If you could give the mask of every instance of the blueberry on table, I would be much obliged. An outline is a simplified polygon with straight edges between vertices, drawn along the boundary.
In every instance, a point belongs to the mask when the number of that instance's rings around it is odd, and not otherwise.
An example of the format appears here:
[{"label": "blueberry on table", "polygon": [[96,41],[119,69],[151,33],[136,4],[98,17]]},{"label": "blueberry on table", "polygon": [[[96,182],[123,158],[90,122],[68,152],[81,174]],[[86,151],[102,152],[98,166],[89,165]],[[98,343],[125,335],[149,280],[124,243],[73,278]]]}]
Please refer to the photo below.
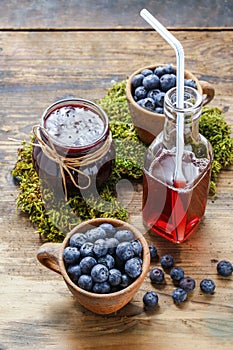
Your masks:
[{"label": "blueberry on table", "polygon": [[125,266],[125,271],[129,276],[130,278],[135,279],[141,275],[142,269],[142,265],[141,258],[140,260],[137,256],[126,261]]},{"label": "blueberry on table", "polygon": [[78,280],[78,283],[77,283],[79,287],[87,291],[91,291],[92,289],[93,284],[93,280],[91,276],[89,275],[81,275]]},{"label": "blueberry on table", "polygon": [[69,246],[65,248],[63,252],[63,258],[66,264],[73,264],[78,263],[80,257],[80,253],[78,249],[75,247],[71,247]]},{"label": "blueberry on table", "polygon": [[181,288],[179,288],[175,289],[172,293],[172,297],[174,302],[180,304],[178,303],[184,302],[187,298],[187,294],[185,290]]},{"label": "blueberry on table", "polygon": [[184,270],[180,267],[175,267],[170,271],[170,275],[171,279],[175,282],[179,282],[183,277],[184,279]]},{"label": "blueberry on table", "polygon": [[88,257],[85,257],[80,261],[80,265],[79,263],[82,273],[83,274],[90,274],[90,273],[92,269],[97,263],[97,262],[95,258],[91,256],[86,256]]},{"label": "blueberry on table", "polygon": [[174,265],[174,258],[169,254],[165,254],[167,255],[163,255],[160,260],[160,263],[163,268],[166,269],[172,268]]},{"label": "blueberry on table", "polygon": [[146,98],[147,94],[147,91],[144,86],[140,86],[136,88],[134,94],[138,99],[138,100]]},{"label": "blueberry on table", "polygon": [[94,266],[91,271],[91,277],[92,277],[94,282],[98,282],[98,283],[107,281],[109,276],[109,271],[107,267],[104,265],[102,264],[98,264]]},{"label": "blueberry on table", "polygon": [[149,273],[149,277],[152,283],[159,284],[164,281],[164,272],[159,268],[152,268]]},{"label": "blueberry on table", "polygon": [[135,75],[132,79],[132,85],[135,90],[137,87],[142,85],[142,81],[145,76],[144,75],[140,73],[140,74]]},{"label": "blueberry on table", "polygon": [[147,91],[158,88],[160,83],[160,80],[158,76],[154,74],[151,74],[145,77],[144,78],[142,82],[142,84],[145,88]]},{"label": "blueberry on table", "polygon": [[150,258],[152,259],[157,257],[158,253],[157,254],[157,249],[155,245],[150,243],[151,244],[148,244],[149,249],[150,253]]},{"label": "blueberry on table", "polygon": [[220,261],[217,265],[217,270],[218,274],[222,276],[227,277],[231,275],[232,275],[233,270],[233,266],[231,262],[226,260],[224,260]]},{"label": "blueberry on table", "polygon": [[145,69],[141,71],[141,73],[144,77],[149,75],[153,74],[153,71],[151,69],[145,68]]},{"label": "blueberry on table", "polygon": [[203,279],[200,283],[200,288],[202,291],[203,292],[208,294],[212,294],[214,292],[215,288],[215,284],[213,280],[209,279]]},{"label": "blueberry on table", "polygon": [[156,292],[152,291],[149,291],[145,293],[143,297],[143,302],[146,307],[151,308],[155,307],[158,303],[158,294]]},{"label": "blueberry on table", "polygon": [[83,233],[76,233],[72,235],[70,239],[69,244],[70,246],[75,247],[79,249],[80,249],[81,246],[85,243],[87,239],[85,234]]},{"label": "blueberry on table", "polygon": [[189,277],[185,277],[181,279],[179,284],[180,288],[184,289],[187,293],[190,292],[191,292],[195,289],[196,285],[196,283],[194,279],[188,276]]},{"label": "blueberry on table", "polygon": [[135,256],[134,250],[132,244],[129,242],[120,242],[116,249],[116,256],[123,261],[129,260],[130,259]]},{"label": "blueberry on table", "polygon": [[105,282],[95,283],[93,286],[93,292],[99,294],[106,294],[110,292],[111,291],[111,287],[109,283],[106,280]]}]

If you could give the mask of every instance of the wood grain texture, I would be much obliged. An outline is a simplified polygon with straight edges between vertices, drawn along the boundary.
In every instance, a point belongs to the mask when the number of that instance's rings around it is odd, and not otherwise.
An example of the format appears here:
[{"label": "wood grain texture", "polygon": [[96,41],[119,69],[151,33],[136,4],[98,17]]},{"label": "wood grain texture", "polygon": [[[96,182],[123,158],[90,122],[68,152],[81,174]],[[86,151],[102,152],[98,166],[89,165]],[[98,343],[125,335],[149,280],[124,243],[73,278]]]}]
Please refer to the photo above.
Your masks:
[{"label": "wood grain texture", "polygon": [[166,26],[173,28],[203,28],[220,27],[224,28],[233,26],[232,20],[233,12],[232,0],[201,0],[197,1],[189,0],[159,0],[155,1],[151,0],[134,0],[128,1],[120,0],[116,1],[106,0],[54,0],[50,1],[44,0],[39,1],[35,0],[1,0],[0,19],[0,29],[90,29],[94,29],[98,28],[102,29],[143,28],[149,28],[149,26],[139,15],[141,9],[146,8],[160,21]]},{"label": "wood grain texture", "polygon": [[[187,242],[178,246],[146,233],[147,240],[157,246],[160,256],[168,252],[174,256],[177,266],[183,266],[186,274],[195,277],[198,286],[186,302],[178,308],[172,301],[171,294],[174,287],[167,273],[165,287],[153,287],[147,277],[142,287],[131,303],[115,314],[107,316],[97,316],[81,307],[72,297],[61,277],[41,266],[36,259],[36,253],[41,243],[35,229],[26,216],[16,212],[17,189],[14,185],[10,174],[17,157],[17,143],[8,140],[8,137],[28,140],[32,125],[38,122],[41,114],[48,105],[58,99],[70,96],[87,98],[93,100],[103,97],[113,81],[119,81],[125,78],[138,67],[156,62],[175,63],[174,54],[163,40],[154,33],[141,31],[133,32],[100,31],[80,32],[0,32],[0,91],[1,95],[0,106],[0,274],[0,350],[52,349],[61,350],[92,349],[153,349],[202,349],[231,350],[233,342],[233,277],[225,278],[218,277],[216,273],[216,262],[224,258],[233,261],[233,237],[232,233],[233,219],[233,167],[222,172],[219,178],[216,201],[209,200],[204,220],[196,232]],[[190,32],[180,31],[175,34],[184,45],[187,68],[200,78],[207,80],[215,86],[216,96],[211,105],[224,109],[227,120],[233,123],[232,81],[232,67],[233,35],[232,31]],[[132,198],[129,204],[130,219],[142,232],[146,232],[141,222],[141,185],[136,185],[133,193],[128,193]],[[143,310],[142,297],[145,291],[153,289],[159,293],[159,308],[150,312]],[[205,277],[213,278],[216,283],[216,293],[212,296],[205,296],[200,292],[199,283]],[[159,266],[158,261],[154,261],[151,266]]]}]

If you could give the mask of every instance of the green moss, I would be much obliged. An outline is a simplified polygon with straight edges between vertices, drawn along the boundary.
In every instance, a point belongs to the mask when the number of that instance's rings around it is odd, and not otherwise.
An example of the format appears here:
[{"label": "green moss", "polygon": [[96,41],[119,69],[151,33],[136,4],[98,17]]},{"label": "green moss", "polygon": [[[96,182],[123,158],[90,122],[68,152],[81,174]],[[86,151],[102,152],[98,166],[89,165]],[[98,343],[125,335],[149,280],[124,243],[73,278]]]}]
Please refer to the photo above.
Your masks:
[{"label": "green moss", "polygon": [[[40,234],[43,238],[52,241],[61,241],[66,233],[81,221],[97,217],[114,217],[122,220],[127,221],[128,217],[128,212],[121,204],[116,201],[116,184],[123,178],[128,178],[133,182],[142,182],[142,176],[143,160],[146,149],[146,146],[139,139],[136,131],[132,123],[128,108],[125,91],[126,87],[126,80],[113,85],[104,98],[96,101],[106,112],[109,117],[112,134],[116,149],[116,160],[113,172],[107,183],[102,187],[99,193],[99,199],[92,196],[84,200],[81,195],[76,195],[72,197],[66,202],[63,200],[57,200],[50,191],[43,187],[43,194],[41,190],[39,179],[32,163],[32,145],[24,142],[18,152],[18,159],[12,174],[15,179],[20,182],[19,192],[17,200],[17,207],[23,212],[28,214],[29,218],[37,227],[36,232]],[[219,172],[225,167],[233,163],[233,142],[231,136],[231,127],[227,124],[221,111],[216,108],[204,107],[200,122],[200,131],[211,143],[213,148],[214,158],[212,169],[212,177],[210,187],[210,194],[216,193],[216,183]]]}]

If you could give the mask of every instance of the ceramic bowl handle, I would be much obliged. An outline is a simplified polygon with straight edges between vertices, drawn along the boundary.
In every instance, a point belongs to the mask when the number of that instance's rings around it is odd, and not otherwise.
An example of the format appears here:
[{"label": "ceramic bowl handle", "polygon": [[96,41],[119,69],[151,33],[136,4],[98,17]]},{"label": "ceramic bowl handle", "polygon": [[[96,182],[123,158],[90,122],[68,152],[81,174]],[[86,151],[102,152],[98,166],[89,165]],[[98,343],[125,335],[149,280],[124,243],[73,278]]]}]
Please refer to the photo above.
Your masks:
[{"label": "ceramic bowl handle", "polygon": [[61,273],[59,265],[59,252],[61,247],[61,243],[44,243],[39,249],[37,253],[37,258],[41,264],[53,271],[57,273],[61,274]]},{"label": "ceramic bowl handle", "polygon": [[199,81],[200,84],[202,88],[203,92],[203,97],[204,95],[203,102],[203,106],[207,104],[213,99],[215,94],[215,90],[211,84],[205,81]]}]

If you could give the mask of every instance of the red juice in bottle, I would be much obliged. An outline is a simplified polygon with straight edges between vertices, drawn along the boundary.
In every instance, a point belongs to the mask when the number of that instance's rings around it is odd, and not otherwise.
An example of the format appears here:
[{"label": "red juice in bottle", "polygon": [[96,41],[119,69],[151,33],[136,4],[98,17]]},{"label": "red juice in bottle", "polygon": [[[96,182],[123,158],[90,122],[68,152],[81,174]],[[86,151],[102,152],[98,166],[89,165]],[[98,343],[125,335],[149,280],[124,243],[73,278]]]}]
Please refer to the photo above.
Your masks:
[{"label": "red juice in bottle", "polygon": [[163,150],[159,156],[151,163],[148,170],[144,169],[143,184],[143,201],[142,205],[143,219],[144,224],[154,232],[173,242],[180,243],[184,241],[196,228],[200,222],[203,216],[205,211],[209,188],[211,161],[206,158],[202,158],[198,159],[192,152],[185,151],[183,155],[182,168],[186,183],[184,187],[178,188],[174,186],[175,156],[175,152]]}]

